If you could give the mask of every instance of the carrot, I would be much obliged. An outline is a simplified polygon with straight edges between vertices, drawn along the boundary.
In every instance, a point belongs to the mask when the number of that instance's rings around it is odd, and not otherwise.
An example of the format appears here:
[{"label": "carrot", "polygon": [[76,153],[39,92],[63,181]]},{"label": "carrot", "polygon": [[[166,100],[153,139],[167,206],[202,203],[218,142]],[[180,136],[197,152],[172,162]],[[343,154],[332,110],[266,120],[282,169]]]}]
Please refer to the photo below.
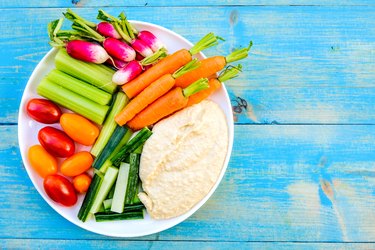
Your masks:
[{"label": "carrot", "polygon": [[158,99],[138,114],[131,120],[127,124],[130,128],[134,130],[138,130],[142,128],[153,124],[157,122],[163,118],[187,106],[188,101],[188,97],[204,89],[208,88],[208,79],[204,78],[200,79],[184,89],[177,87],[173,89]]},{"label": "carrot", "polygon": [[205,36],[193,46],[190,50],[184,49],[179,50],[172,54],[161,60],[146,71],[134,79],[127,83],[122,86],[122,89],[130,100],[153,82],[162,76],[169,73],[170,74],[177,70],[179,68],[192,60],[192,55],[196,54],[205,49],[213,46],[217,45],[220,38],[216,36],[212,33],[210,33]]},{"label": "carrot", "polygon": [[221,87],[221,83],[231,79],[237,77],[239,72],[240,72],[242,67],[243,66],[240,65],[236,66],[238,67],[228,66],[217,79],[210,79],[208,83],[210,87],[190,96],[188,102],[187,106],[190,106],[198,103],[205,99]]},{"label": "carrot", "polygon": [[116,115],[115,120],[120,126],[124,125],[130,120],[138,113],[140,112],[150,104],[160,97],[166,93],[174,86],[176,78],[198,67],[199,67],[199,62],[195,59],[184,66],[179,69],[172,74],[166,74],[161,77],[152,83],[147,87],[139,94],[134,98]]},{"label": "carrot", "polygon": [[221,87],[221,82],[217,79],[210,79],[208,83],[209,84],[209,88],[201,91],[189,97],[188,101],[187,106],[190,106],[198,103],[205,99],[209,96],[215,91]]},{"label": "carrot", "polygon": [[243,59],[247,57],[249,51],[252,46],[252,41],[247,48],[238,49],[234,51],[230,54],[225,57],[223,56],[215,56],[210,58],[202,59],[200,67],[176,79],[176,86],[183,88],[187,86],[193,82],[201,78],[206,78],[217,72],[221,70],[229,63]]}]

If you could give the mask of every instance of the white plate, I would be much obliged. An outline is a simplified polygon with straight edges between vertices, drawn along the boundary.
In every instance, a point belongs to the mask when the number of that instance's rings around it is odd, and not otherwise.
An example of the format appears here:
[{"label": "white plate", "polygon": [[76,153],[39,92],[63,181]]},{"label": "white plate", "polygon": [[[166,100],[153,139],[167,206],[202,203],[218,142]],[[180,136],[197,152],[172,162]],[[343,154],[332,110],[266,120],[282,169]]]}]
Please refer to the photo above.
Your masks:
[{"label": "white plate", "polygon": [[[195,212],[206,202],[216,189],[222,178],[226,170],[232,149],[233,137],[233,121],[231,105],[227,92],[224,86],[209,98],[221,106],[226,116],[229,130],[229,145],[224,165],[218,180],[207,196],[196,205],[188,212],[176,218],[165,220],[153,220],[147,214],[143,220],[136,220],[105,222],[95,222],[93,218],[84,223],[77,219],[77,214],[83,199],[83,195],[80,195],[78,202],[74,207],[67,208],[56,203],[47,196],[43,188],[43,179],[37,175],[30,165],[27,159],[27,151],[29,147],[35,144],[39,144],[37,137],[38,130],[47,125],[36,122],[28,117],[25,111],[26,104],[28,100],[35,97],[39,97],[36,92],[36,88],[40,81],[50,70],[54,68],[54,57],[57,51],[56,49],[51,49],[37,66],[31,76],[25,88],[21,102],[19,111],[18,124],[18,133],[19,143],[22,159],[28,174],[35,187],[48,204],[61,215],[68,220],[80,227],[93,232],[104,235],[118,237],[134,237],[147,235],[159,232],[167,229],[185,220]],[[191,48],[193,44],[181,36],[163,27],[148,23],[136,21],[131,21],[138,30],[149,30],[162,40],[168,49],[170,53],[182,48]],[[197,57],[201,59],[205,57],[201,52]],[[60,127],[56,123],[55,127]]]}]

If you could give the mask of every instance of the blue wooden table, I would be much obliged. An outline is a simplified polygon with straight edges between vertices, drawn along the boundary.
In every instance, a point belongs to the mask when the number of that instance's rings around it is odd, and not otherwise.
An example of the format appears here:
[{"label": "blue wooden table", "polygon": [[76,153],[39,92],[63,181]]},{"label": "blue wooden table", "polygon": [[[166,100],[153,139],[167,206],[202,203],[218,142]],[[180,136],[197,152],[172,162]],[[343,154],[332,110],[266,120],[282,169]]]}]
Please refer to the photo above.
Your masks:
[{"label": "blue wooden table", "polygon": [[[154,249],[288,249],[292,248],[315,249],[375,249],[375,0],[244,0],[168,1],[164,0],[112,1],[87,0],[13,1],[0,0],[0,38],[0,111],[0,248],[27,248],[32,249],[45,248],[64,249],[74,246],[113,249],[121,248]],[[27,81],[38,62],[50,50],[45,26],[50,20],[58,18],[68,6],[86,17],[94,17],[99,7],[115,14],[124,9],[130,18],[162,25],[194,41],[209,31],[226,38],[226,42],[208,51],[207,55],[225,54],[253,39],[254,45],[242,75],[226,84],[235,110],[235,141],[231,160],[222,183],[208,202],[188,220],[164,232],[140,238],[120,239],[102,236],[84,230],[70,223],[49,207],[33,186],[22,164],[17,141],[17,117],[20,100]],[[248,103],[246,108],[237,103],[242,99]]]}]

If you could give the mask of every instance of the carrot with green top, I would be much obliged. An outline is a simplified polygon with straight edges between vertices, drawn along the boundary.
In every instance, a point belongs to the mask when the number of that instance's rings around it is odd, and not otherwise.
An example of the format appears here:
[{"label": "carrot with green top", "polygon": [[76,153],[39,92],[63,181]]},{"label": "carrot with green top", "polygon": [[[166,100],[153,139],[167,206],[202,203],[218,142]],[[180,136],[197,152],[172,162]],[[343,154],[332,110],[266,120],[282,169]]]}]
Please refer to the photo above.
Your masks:
[{"label": "carrot with green top", "polygon": [[200,66],[196,58],[190,62],[176,71],[172,74],[166,74],[161,77],[152,83],[147,87],[139,94],[134,98],[123,108],[121,112],[116,115],[115,120],[120,126],[124,125],[136,115],[157,99],[166,93],[174,86],[176,78]]},{"label": "carrot with green top", "polygon": [[250,40],[249,46],[241,49],[237,49],[230,54],[226,56],[216,56],[208,58],[201,60],[201,66],[196,69],[176,79],[176,86],[183,88],[189,85],[193,82],[201,78],[205,78],[210,76],[221,70],[229,63],[243,59],[247,57],[249,51],[252,46],[252,42]]},{"label": "carrot with green top", "polygon": [[127,124],[130,128],[134,130],[138,130],[144,127],[154,124],[165,117],[179,110],[183,109],[187,105],[189,96],[190,96],[200,91],[208,88],[208,78],[202,78],[192,84],[186,88],[183,89],[178,87],[174,88],[151,104],[146,108],[135,116],[132,120],[130,120]]},{"label": "carrot with green top", "polygon": [[184,65],[192,60],[192,55],[196,54],[203,50],[218,44],[218,39],[222,39],[212,34],[214,33],[210,33],[205,36],[193,46],[190,50],[184,49],[179,50],[172,54],[161,60],[136,78],[127,83],[122,86],[122,89],[125,93],[130,99],[134,97],[153,82],[162,76],[166,74],[171,74],[178,69]]},{"label": "carrot with green top", "polygon": [[187,106],[190,106],[196,104],[200,102],[208,97],[218,89],[220,88],[222,83],[227,81],[238,76],[239,72],[241,72],[242,67],[243,66],[239,65],[237,67],[231,66],[229,66],[223,71],[222,72],[218,78],[214,78],[209,80],[208,85],[209,83],[209,88],[208,88],[190,96],[188,102]]}]

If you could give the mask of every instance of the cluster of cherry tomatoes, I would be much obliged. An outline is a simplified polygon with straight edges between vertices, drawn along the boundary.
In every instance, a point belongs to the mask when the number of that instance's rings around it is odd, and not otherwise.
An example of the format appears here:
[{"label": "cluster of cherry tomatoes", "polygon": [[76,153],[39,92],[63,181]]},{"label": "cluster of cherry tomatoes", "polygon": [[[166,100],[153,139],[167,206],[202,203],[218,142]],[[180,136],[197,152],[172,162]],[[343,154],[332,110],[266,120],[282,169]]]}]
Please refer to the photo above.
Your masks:
[{"label": "cluster of cherry tomatoes", "polygon": [[[92,145],[95,141],[99,134],[99,128],[88,120],[80,115],[72,113],[62,113],[61,109],[54,103],[46,99],[35,98],[28,101],[26,109],[29,116],[40,123],[49,124],[60,123],[62,130],[51,126],[46,126],[39,130],[38,137],[39,144],[31,146],[28,151],[28,158],[29,162],[34,169],[44,180],[43,184],[46,194],[53,200],[65,206],[73,206],[77,201],[77,193],[85,193],[91,182],[91,176],[85,172],[90,169],[94,159],[89,151],[81,151],[76,153],[76,143],[88,146]],[[58,158],[63,158],[59,169],[58,167],[59,163]],[[58,174],[59,171],[62,175]]]}]

